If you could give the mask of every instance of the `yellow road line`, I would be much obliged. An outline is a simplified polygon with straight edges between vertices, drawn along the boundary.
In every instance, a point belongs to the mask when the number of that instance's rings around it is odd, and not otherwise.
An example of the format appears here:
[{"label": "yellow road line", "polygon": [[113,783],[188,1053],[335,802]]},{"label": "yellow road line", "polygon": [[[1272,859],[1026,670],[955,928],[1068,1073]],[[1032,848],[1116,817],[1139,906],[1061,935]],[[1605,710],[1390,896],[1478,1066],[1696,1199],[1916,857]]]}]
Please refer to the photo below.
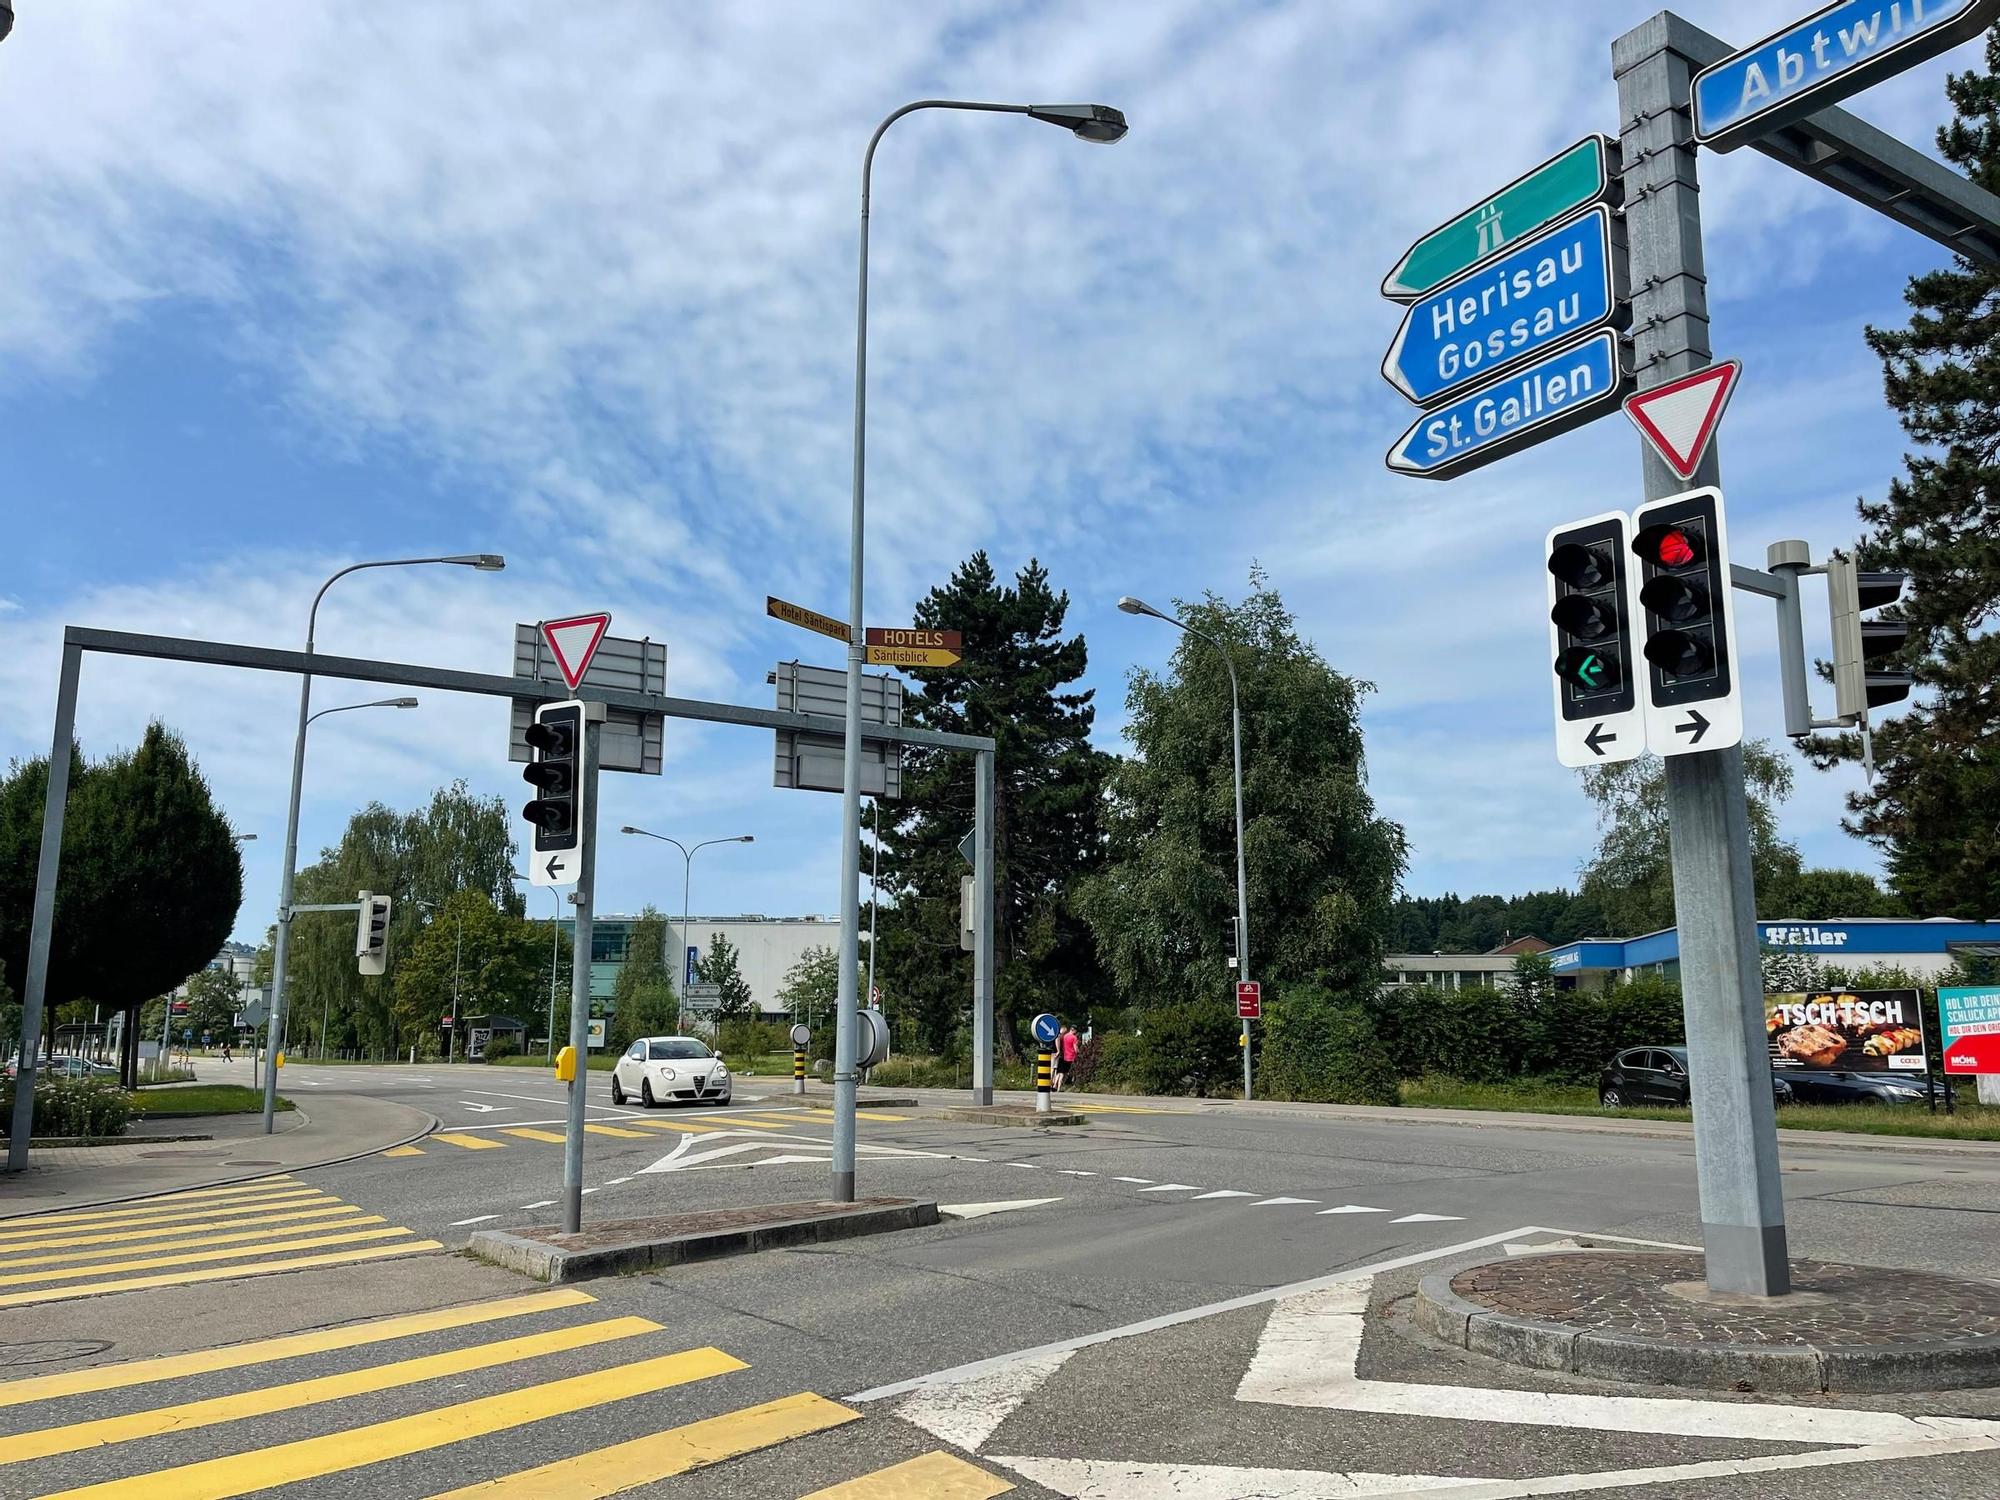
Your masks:
[{"label": "yellow road line", "polygon": [[837,1485],[815,1491],[801,1500],[989,1500],[1016,1489],[1014,1484],[942,1450],[938,1450]]},{"label": "yellow road line", "polygon": [[796,1121],[782,1124],[733,1115],[729,1115],[726,1128],[741,1126],[764,1130],[781,1130],[794,1128],[800,1122]]},{"label": "yellow road line", "polygon": [[422,1149],[413,1145],[402,1145],[384,1150],[380,1155],[390,1158],[398,1158],[424,1155]]},{"label": "yellow road line", "polygon": [[696,1134],[713,1132],[723,1127],[711,1125],[677,1121],[648,1119],[634,1119],[629,1122],[632,1126],[655,1130],[665,1130]]},{"label": "yellow road line", "polygon": [[188,1403],[32,1431],[0,1439],[0,1462],[17,1462],[286,1411],[353,1396],[396,1389],[429,1380],[501,1366],[536,1357],[660,1331],[662,1326],[642,1317],[621,1317],[475,1345],[460,1349]]},{"label": "yellow road line", "polygon": [[869,1111],[856,1109],[856,1119],[873,1121],[892,1122],[903,1122],[912,1117],[903,1114],[875,1111]]},{"label": "yellow road line", "polygon": [[316,1228],[301,1232],[309,1236],[266,1245],[243,1246],[170,1255],[158,1255],[108,1264],[29,1271],[0,1275],[0,1286],[45,1282],[234,1259],[409,1235],[412,1231],[399,1225],[385,1228],[327,1234]]},{"label": "yellow road line", "polygon": [[503,1133],[511,1136],[548,1143],[565,1143],[566,1137],[560,1133],[537,1128],[524,1127],[508,1128]]},{"label": "yellow road line", "polygon": [[435,1133],[427,1139],[471,1150],[504,1149],[504,1143],[477,1136],[452,1132]]},{"label": "yellow road line", "polygon": [[282,1189],[223,1204],[184,1205],[170,1201],[148,1206],[132,1206],[122,1209],[7,1222],[0,1230],[0,1239],[16,1239],[88,1225],[105,1226],[171,1218],[186,1218],[260,1211],[275,1204],[311,1198],[326,1198],[330,1196],[301,1184],[288,1184]]},{"label": "yellow road line", "polygon": [[221,1187],[189,1189],[152,1194],[118,1203],[55,1212],[10,1222],[17,1223],[57,1222],[84,1215],[96,1215],[196,1202],[248,1197],[305,1185],[289,1174],[279,1174]]},{"label": "yellow road line", "polygon": [[265,1215],[249,1220],[241,1219],[186,1223],[170,1223],[63,1236],[13,1244],[0,1244],[0,1265],[14,1263],[8,1258],[32,1250],[109,1243],[130,1244],[136,1241],[244,1228],[251,1224],[265,1226],[358,1213],[359,1208],[337,1201],[323,1206],[310,1206],[291,1211]]},{"label": "yellow road line", "polygon": [[406,1254],[442,1250],[442,1244],[434,1240],[422,1240],[266,1262],[166,1273],[113,1281],[41,1288],[0,1295],[0,1308],[218,1280],[238,1278],[365,1261]]},{"label": "yellow road line", "polygon": [[568,1288],[272,1338],[230,1346],[0,1383],[0,1408],[74,1395],[116,1389],[349,1348],[593,1303],[596,1299],[585,1292]]},{"label": "yellow road line", "polygon": [[[237,1229],[230,1233],[202,1234],[195,1238],[163,1241],[138,1247],[126,1242],[91,1250],[66,1249],[39,1255],[0,1258],[0,1272],[33,1265],[68,1263],[132,1254],[135,1249],[146,1254],[269,1239],[384,1224],[386,1220],[380,1215],[361,1216],[358,1209],[344,1208],[333,1212],[356,1216],[310,1225],[292,1224],[275,1228]],[[186,1234],[192,1231],[184,1228],[173,1232]]]},{"label": "yellow road line", "polygon": [[860,1419],[860,1413],[812,1393],[802,1393],[758,1405],[435,1496],[432,1500],[594,1500],[673,1477],[788,1440]]},{"label": "yellow road line", "polygon": [[43,1500],[221,1500],[388,1461],[396,1458],[741,1369],[747,1365],[715,1348],[703,1348],[568,1378],[333,1433],[63,1491]]},{"label": "yellow road line", "polygon": [[587,1122],[583,1127],[584,1131],[594,1134],[631,1139],[645,1139],[644,1132]]}]

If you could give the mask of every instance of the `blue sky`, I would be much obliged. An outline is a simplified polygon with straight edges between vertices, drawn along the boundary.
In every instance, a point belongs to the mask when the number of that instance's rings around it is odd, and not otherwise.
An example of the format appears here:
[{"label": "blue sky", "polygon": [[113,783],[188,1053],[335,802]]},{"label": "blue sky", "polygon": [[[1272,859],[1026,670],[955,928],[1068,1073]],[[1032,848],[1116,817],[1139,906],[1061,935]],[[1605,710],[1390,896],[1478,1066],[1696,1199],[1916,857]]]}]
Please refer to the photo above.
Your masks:
[{"label": "blue sky", "polygon": [[[1103,742],[1118,744],[1127,669],[1164,663],[1173,633],[1115,612],[1116,597],[1239,593],[1259,560],[1330,662],[1380,685],[1365,714],[1373,790],[1412,837],[1411,891],[1513,891],[1570,882],[1593,837],[1589,807],[1551,748],[1540,538],[1554,522],[1638,501],[1637,438],[1617,416],[1446,485],[1388,475],[1381,456],[1414,415],[1376,373],[1398,314],[1374,289],[1409,241],[1589,130],[1616,130],[1609,41],[1655,7],[1615,0],[1525,9],[1508,3],[724,4],[336,3],[26,3],[0,58],[0,176],[8,275],[0,279],[0,502],[12,539],[0,578],[0,755],[46,754],[60,627],[78,623],[296,647],[317,582],[350,559],[501,550],[505,574],[418,568],[343,581],[321,614],[325,650],[505,672],[514,622],[608,607],[618,633],[666,639],[672,692],[763,705],[776,660],[838,661],[831,645],[763,617],[766,593],[843,613],[858,159],[877,119],[914,97],[1108,101],[1128,112],[1132,135],[1103,150],[1022,119],[930,112],[897,125],[878,157],[872,260],[869,620],[890,625],[976,546],[1005,570],[1040,555],[1089,639]],[[1701,159],[1715,347],[1748,367],[1720,440],[1739,561],[1790,535],[1824,552],[1855,535],[1854,498],[1882,493],[1903,451],[1860,329],[1900,319],[1905,278],[1942,260],[1932,244],[1749,151]],[[700,856],[696,908],[790,914],[837,910],[837,798],[772,790],[768,735],[672,724],[664,777],[607,776],[603,817],[694,839],[754,832],[758,843]],[[242,937],[260,933],[276,900],[293,690],[275,679],[93,659],[85,672],[79,730],[91,755],[132,743],[155,714],[184,732],[249,846]],[[368,797],[410,807],[451,777],[519,801],[501,705],[429,695],[418,712],[342,715],[314,726],[302,846],[310,857]],[[1783,823],[1814,863],[1873,865],[1836,822],[1851,777],[1801,768]],[[1971,45],[1866,93],[1856,111],[1928,150],[1946,68],[1977,61]],[[601,858],[602,910],[680,901],[672,851],[611,835]],[[1689,19],[1744,44],[1797,17],[1801,0],[1686,0]],[[1771,617],[1744,599],[1752,733],[1777,731]],[[376,695],[327,682],[321,706]]]}]

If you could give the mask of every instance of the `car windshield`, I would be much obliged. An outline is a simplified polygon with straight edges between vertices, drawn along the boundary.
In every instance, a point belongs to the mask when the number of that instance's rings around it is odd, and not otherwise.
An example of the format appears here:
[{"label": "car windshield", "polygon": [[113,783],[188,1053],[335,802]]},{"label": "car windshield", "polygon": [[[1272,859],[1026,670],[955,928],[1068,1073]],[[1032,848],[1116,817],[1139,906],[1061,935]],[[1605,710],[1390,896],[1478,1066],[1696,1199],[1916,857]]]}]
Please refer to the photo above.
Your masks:
[{"label": "car windshield", "polygon": [[655,1040],[649,1043],[649,1056],[651,1060],[693,1060],[704,1059],[710,1056],[709,1048],[699,1040],[676,1038],[675,1039]]}]

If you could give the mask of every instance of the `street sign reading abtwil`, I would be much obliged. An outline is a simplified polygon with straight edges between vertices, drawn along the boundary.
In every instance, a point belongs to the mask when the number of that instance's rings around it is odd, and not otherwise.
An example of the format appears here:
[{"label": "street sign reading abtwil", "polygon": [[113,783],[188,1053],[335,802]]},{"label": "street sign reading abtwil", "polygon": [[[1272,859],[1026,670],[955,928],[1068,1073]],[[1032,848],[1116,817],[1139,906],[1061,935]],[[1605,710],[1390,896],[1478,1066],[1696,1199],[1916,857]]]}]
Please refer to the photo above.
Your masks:
[{"label": "street sign reading abtwil", "polygon": [[1618,183],[1618,145],[1604,136],[1593,133],[1415,242],[1383,280],[1381,294],[1393,301],[1410,302],[1570,214],[1615,194]]},{"label": "street sign reading abtwil", "polygon": [[1383,377],[1416,404],[1430,406],[1461,389],[1483,381],[1617,318],[1624,311],[1625,263],[1623,221],[1615,222],[1608,206],[1601,205],[1540,234],[1410,305],[1382,363]]},{"label": "street sign reading abtwil", "polygon": [[1631,384],[1623,341],[1618,333],[1605,331],[1559,349],[1425,415],[1394,444],[1386,456],[1387,467],[1396,472],[1432,479],[1448,479],[1587,423],[1615,409]]}]

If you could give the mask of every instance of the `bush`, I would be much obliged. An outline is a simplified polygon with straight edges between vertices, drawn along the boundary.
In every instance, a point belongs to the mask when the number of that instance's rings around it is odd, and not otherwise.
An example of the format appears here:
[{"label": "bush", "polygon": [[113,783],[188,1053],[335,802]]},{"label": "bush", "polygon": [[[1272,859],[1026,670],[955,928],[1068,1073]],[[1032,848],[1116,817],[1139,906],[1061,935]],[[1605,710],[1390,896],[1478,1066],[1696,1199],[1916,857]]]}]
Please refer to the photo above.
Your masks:
[{"label": "bush", "polygon": [[1080,1043],[1069,1086],[1077,1090],[1092,1089],[1113,1091],[1136,1088],[1140,1054],[1143,1048],[1142,1039],[1128,1032],[1097,1032],[1087,1041]]},{"label": "bush", "polygon": [[761,1020],[753,1016],[740,1016],[721,1022],[717,1029],[717,1050],[747,1064],[768,1053],[790,1052],[789,1027]]},{"label": "bush", "polygon": [[1398,1081],[1392,1056],[1378,1035],[1375,1022],[1361,1010],[1316,987],[1301,987],[1284,993],[1269,1009],[1263,1050],[1258,1069],[1259,1092],[1271,1098],[1351,1104],[1392,1105],[1399,1103]]},{"label": "bush", "polygon": [[1237,1020],[1217,1004],[1185,1004],[1145,1010],[1130,1063],[1130,1081],[1142,1092],[1161,1095],[1187,1093],[1205,1097],[1215,1088],[1226,1090],[1240,1072]]},{"label": "bush", "polygon": [[483,1060],[488,1063],[498,1062],[520,1055],[521,1049],[512,1034],[492,1036],[487,1042],[482,1053]]},{"label": "bush", "polygon": [[[97,1137],[124,1135],[133,1113],[133,1097],[113,1082],[101,1079],[38,1078],[35,1091],[32,1135],[36,1137]],[[10,1082],[0,1096],[0,1119],[11,1121],[15,1086]]]}]

